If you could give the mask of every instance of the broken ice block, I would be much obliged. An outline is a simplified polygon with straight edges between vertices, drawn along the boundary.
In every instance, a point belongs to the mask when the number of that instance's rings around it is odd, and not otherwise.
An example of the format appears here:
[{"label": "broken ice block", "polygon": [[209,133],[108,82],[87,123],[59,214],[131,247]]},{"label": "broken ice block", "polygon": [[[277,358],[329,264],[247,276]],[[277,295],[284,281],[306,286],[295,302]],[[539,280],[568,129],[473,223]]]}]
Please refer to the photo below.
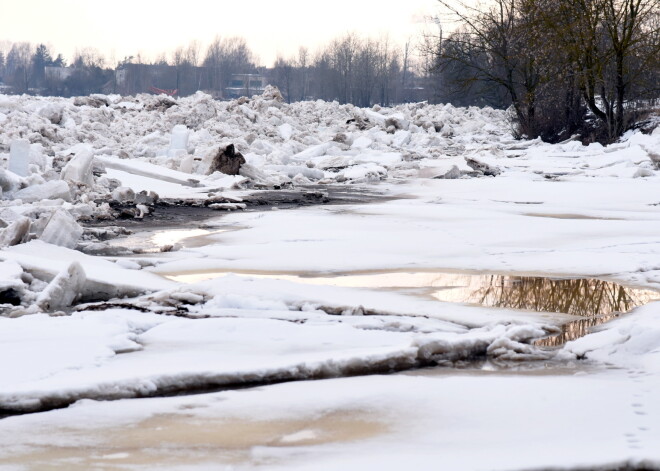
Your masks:
[{"label": "broken ice block", "polygon": [[12,172],[8,172],[1,168],[0,169],[0,190],[4,192],[11,192],[17,190],[20,186],[21,182],[19,177]]},{"label": "broken ice block", "polygon": [[29,170],[28,166],[30,162],[30,141],[23,139],[18,139],[11,142],[10,151],[10,155],[8,165],[8,170],[20,176],[25,177],[29,175]]},{"label": "broken ice block", "polygon": [[179,167],[179,171],[187,173],[192,173],[193,171],[194,157],[193,155],[186,155],[181,161]]},{"label": "broken ice block", "polygon": [[84,287],[86,280],[86,275],[80,263],[76,262],[72,262],[68,267],[56,276],[39,296],[36,303],[40,308],[46,311],[56,311],[71,306],[76,299],[80,296]]},{"label": "broken ice block", "polygon": [[30,218],[24,217],[20,217],[20,218],[12,222],[5,228],[0,230],[0,247],[16,245],[24,241],[29,232],[31,224]]},{"label": "broken ice block", "polygon": [[170,151],[181,150],[187,150],[189,135],[189,131],[185,125],[176,125],[172,130],[170,142]]},{"label": "broken ice block", "polygon": [[14,198],[23,200],[23,202],[34,202],[46,199],[56,199],[60,198],[66,201],[70,201],[71,199],[70,189],[67,183],[61,180],[53,180],[42,184],[30,186],[18,191],[14,194]]},{"label": "broken ice block", "polygon": [[116,201],[123,203],[127,202],[132,203],[135,197],[135,192],[130,187],[119,187],[112,191],[111,198]]},{"label": "broken ice block", "polygon": [[293,128],[290,124],[286,123],[283,124],[279,126],[278,127],[278,132],[281,138],[285,140],[289,140],[291,137],[293,133]]},{"label": "broken ice block", "polygon": [[61,179],[73,182],[86,184],[91,186],[94,182],[92,171],[93,157],[91,149],[84,149],[76,155],[66,164],[61,173]]},{"label": "broken ice block", "polygon": [[42,241],[51,244],[74,249],[83,233],[83,229],[67,211],[63,210],[56,210],[51,216],[40,237]]}]

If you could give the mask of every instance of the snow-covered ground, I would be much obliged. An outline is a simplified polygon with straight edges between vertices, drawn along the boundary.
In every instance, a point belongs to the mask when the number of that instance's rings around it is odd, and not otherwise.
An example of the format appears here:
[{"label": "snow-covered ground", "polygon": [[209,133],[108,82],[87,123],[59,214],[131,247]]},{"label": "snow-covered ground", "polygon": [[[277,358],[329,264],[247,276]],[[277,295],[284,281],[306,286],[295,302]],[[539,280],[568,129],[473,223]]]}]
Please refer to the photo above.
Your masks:
[{"label": "snow-covered ground", "polygon": [[[418,104],[369,109],[323,102],[283,104],[273,88],[260,97],[220,103],[201,93],[189,98],[96,96],[86,100],[0,96],[0,303],[0,410],[11,416],[0,420],[0,469],[350,469],[446,468],[455,470],[588,469],[625,465],[660,469],[660,309],[655,292],[660,290],[660,179],[652,159],[660,152],[660,127],[650,135],[632,133],[612,146],[513,140],[503,111]],[[554,350],[534,346],[534,340],[559,332],[559,326],[579,318],[558,307],[545,312],[464,303],[465,280],[473,273],[597,278],[647,290],[636,292],[644,306]],[[132,252],[114,218],[132,216],[148,221],[169,210],[155,201],[231,210],[199,224],[181,223],[132,236],[152,249]],[[354,202],[279,210],[276,205],[241,211],[250,197],[265,190],[332,194],[339,186],[358,195]],[[215,171],[218,157],[231,143],[246,159],[238,176]],[[229,391],[166,398],[152,397],[219,388]],[[374,201],[360,202],[361,192],[382,195]]]}]

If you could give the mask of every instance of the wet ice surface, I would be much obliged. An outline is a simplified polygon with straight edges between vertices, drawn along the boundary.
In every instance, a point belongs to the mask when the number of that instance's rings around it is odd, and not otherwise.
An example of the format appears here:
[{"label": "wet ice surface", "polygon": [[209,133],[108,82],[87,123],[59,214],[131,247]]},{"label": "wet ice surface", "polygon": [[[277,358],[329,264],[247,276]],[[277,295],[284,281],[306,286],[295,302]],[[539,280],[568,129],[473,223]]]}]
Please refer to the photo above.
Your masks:
[{"label": "wet ice surface", "polygon": [[[145,399],[109,403],[86,401],[68,409],[43,414],[4,419],[0,431],[4,446],[0,454],[6,465],[27,465],[29,469],[84,469],[96,466],[105,469],[142,469],[146,466],[162,469],[206,469],[229,465],[230,469],[359,469],[364,465],[392,471],[407,466],[426,468],[439,460],[452,469],[491,469],[496,470],[565,467],[568,454],[578,470],[590,462],[589,469],[614,469],[614,464],[647,462],[638,469],[653,469],[653,460],[660,458],[655,442],[657,433],[653,419],[660,411],[649,390],[658,383],[635,372],[628,373],[630,381],[622,382],[615,371],[605,371],[596,376],[575,375],[570,373],[518,375],[447,374],[440,376],[380,376],[294,383],[242,391],[163,399]],[[472,452],[475,440],[479,443],[479,453]],[[516,453],[502,453],[510,447],[516,447]]]},{"label": "wet ice surface", "polygon": [[[631,288],[614,283],[595,279],[569,279],[503,275],[483,275],[435,272],[403,272],[365,273],[348,273],[325,276],[312,273],[290,274],[264,273],[241,273],[237,275],[255,278],[267,278],[293,281],[300,284],[325,285],[388,290],[428,297],[441,301],[499,308],[510,308],[536,312],[561,313],[585,317],[562,324],[562,332],[547,339],[537,340],[535,344],[543,346],[558,346],[585,335],[594,327],[600,325],[649,302],[660,300],[660,293],[652,290]],[[223,272],[203,271],[199,273],[163,274],[169,279],[185,283],[191,283],[229,275]]]},{"label": "wet ice surface", "polygon": [[[399,271],[376,273],[340,273],[329,275],[310,273],[234,273],[240,276],[287,280],[303,284],[339,286],[403,291],[431,297],[440,301],[479,305],[489,307],[508,308],[544,312],[555,312],[583,316],[604,315],[627,312],[636,307],[660,299],[660,293],[646,289],[629,288],[616,283],[593,279],[548,278],[527,276],[453,273],[427,271],[414,273]],[[169,279],[185,283],[192,283],[229,275],[227,272],[203,271],[199,273],[162,274]]]}]

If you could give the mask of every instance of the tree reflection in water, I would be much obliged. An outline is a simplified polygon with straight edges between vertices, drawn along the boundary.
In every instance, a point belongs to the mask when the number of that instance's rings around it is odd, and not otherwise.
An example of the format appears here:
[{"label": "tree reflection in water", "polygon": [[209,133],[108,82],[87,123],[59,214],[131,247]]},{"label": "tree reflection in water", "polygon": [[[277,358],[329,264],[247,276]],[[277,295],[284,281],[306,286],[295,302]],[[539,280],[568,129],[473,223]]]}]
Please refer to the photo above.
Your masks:
[{"label": "tree reflection in water", "polygon": [[626,312],[649,301],[654,292],[629,288],[609,282],[593,279],[561,279],[501,276],[492,275],[489,282],[473,292],[470,301],[487,306],[531,310],[545,312],[556,312],[582,316],[606,315],[618,312]]},{"label": "tree reflection in water", "polygon": [[[634,308],[660,298],[660,294],[649,290],[629,288],[610,282],[594,279],[561,279],[492,275],[482,277],[477,285],[471,283],[463,290],[464,302],[478,304],[489,307],[508,308],[546,312],[555,312],[581,316],[586,318],[564,324],[560,335],[538,341],[536,345],[547,346],[556,346],[587,334],[592,327],[605,323]],[[442,292],[438,292],[436,298],[443,299]]]}]

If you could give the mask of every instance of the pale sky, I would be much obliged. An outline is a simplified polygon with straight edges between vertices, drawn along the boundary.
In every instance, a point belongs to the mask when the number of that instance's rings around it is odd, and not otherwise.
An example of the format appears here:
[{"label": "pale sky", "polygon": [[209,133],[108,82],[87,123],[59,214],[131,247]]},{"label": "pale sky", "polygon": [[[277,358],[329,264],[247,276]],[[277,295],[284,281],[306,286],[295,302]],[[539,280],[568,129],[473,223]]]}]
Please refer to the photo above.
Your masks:
[{"label": "pale sky", "polygon": [[420,31],[424,17],[436,13],[438,4],[436,0],[334,0],[330,1],[298,0],[177,0],[0,0],[2,19],[0,40],[25,41],[50,44],[52,53],[62,53],[69,62],[76,47],[96,47],[108,58],[119,60],[126,56],[142,53],[151,59],[163,51],[171,52],[178,46],[185,46],[192,40],[200,40],[203,50],[217,34],[223,37],[243,36],[264,65],[271,65],[278,53],[286,56],[294,54],[302,44],[313,52],[319,45],[347,32],[356,32],[365,36],[378,37],[387,33],[393,41],[402,44]]}]

